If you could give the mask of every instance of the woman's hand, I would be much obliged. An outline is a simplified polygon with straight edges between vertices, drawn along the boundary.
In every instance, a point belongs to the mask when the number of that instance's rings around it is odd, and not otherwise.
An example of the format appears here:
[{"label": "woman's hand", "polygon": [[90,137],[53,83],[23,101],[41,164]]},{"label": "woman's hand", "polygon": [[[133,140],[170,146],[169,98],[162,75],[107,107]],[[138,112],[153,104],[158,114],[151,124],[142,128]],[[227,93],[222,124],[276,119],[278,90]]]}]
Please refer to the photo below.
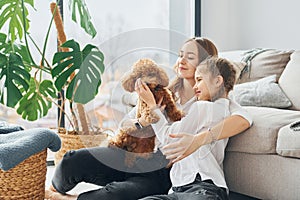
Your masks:
[{"label": "woman's hand", "polygon": [[153,94],[149,88],[141,79],[137,79],[136,83],[135,84],[135,90],[141,99],[151,108],[155,108],[156,106],[156,102],[154,97]]},{"label": "woman's hand", "polygon": [[197,142],[197,136],[200,136],[187,133],[180,133],[178,134],[170,134],[170,137],[174,138],[178,138],[179,140],[173,143],[167,145],[162,148],[162,151],[166,158],[172,160],[172,164],[173,163],[177,162],[188,156],[197,150],[201,145],[200,144],[202,143]]}]

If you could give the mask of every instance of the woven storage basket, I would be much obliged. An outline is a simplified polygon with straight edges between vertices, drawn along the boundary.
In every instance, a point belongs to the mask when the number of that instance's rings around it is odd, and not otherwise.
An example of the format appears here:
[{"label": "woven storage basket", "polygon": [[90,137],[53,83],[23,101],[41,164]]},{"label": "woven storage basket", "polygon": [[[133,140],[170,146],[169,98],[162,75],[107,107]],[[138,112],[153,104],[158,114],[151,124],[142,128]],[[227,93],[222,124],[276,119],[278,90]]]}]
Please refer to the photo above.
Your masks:
[{"label": "woven storage basket", "polygon": [[0,200],[43,200],[45,195],[45,184],[47,168],[46,161],[47,153],[46,149],[34,155],[33,155],[22,162],[15,167],[7,171],[0,170]]},{"label": "woven storage basket", "polygon": [[66,152],[70,150],[77,150],[77,149],[93,147],[100,146],[107,146],[108,144],[108,137],[106,134],[94,135],[79,135],[63,134],[59,134],[60,138],[61,138],[62,144],[61,149],[57,152],[55,154],[55,158],[54,162],[56,166],[60,161]]}]

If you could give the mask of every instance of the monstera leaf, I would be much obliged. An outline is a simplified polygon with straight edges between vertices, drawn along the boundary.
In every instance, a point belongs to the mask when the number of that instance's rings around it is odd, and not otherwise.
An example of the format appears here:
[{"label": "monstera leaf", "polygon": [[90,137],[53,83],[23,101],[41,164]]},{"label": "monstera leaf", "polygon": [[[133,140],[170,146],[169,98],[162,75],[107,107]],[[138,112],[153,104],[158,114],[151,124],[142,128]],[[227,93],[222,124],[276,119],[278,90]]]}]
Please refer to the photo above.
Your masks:
[{"label": "monstera leaf", "polygon": [[43,117],[47,115],[48,111],[52,106],[52,102],[48,98],[53,97],[51,98],[56,98],[56,90],[51,81],[49,80],[45,80],[39,84],[37,84],[33,77],[30,81],[30,88],[20,101],[17,109],[17,113],[23,117],[21,118],[31,121],[37,120],[39,118]]},{"label": "monstera leaf", "polygon": [[4,54],[8,54],[11,52],[15,52],[19,54],[22,58],[23,62],[25,65],[26,66],[30,68],[30,67],[33,63],[31,61],[30,57],[28,56],[27,47],[23,45],[19,44],[13,43],[10,41],[6,41],[7,37],[5,34],[1,33],[0,34],[0,52]]},{"label": "monstera leaf", "polygon": [[[17,34],[19,39],[23,39],[22,38],[24,34],[24,25],[27,27],[26,28],[25,32],[29,29],[29,19],[27,18],[28,14],[28,10],[25,6],[29,4],[29,5],[34,6],[33,1],[34,0],[1,0],[0,3],[0,28],[1,30],[4,25],[4,24],[8,23],[10,25],[8,25],[10,37],[13,42],[17,39],[16,38]],[[22,11],[23,7],[23,1],[24,3],[25,25],[24,23],[23,25],[23,15]]]},{"label": "monstera leaf", "polygon": [[3,103],[4,105],[4,99],[6,98],[5,102],[7,106],[11,107],[15,107],[16,103],[23,97],[22,93],[28,90],[29,86],[30,74],[26,69],[26,68],[23,63],[21,58],[18,54],[14,53],[11,53],[7,56],[3,54],[0,53],[0,80],[2,80],[4,84],[4,89],[6,89],[1,92],[1,103]]},{"label": "monstera leaf", "polygon": [[77,22],[77,11],[79,14],[79,18],[81,27],[85,30],[85,32],[92,36],[94,38],[97,33],[93,24],[92,24],[90,15],[88,9],[84,0],[69,0],[69,9],[71,10],[72,16],[72,20],[76,22]]},{"label": "monstera leaf", "polygon": [[[89,44],[81,51],[78,43],[73,40],[66,41],[62,46],[73,50],[69,52],[58,52],[54,55],[53,62],[54,67],[52,71],[52,76],[55,80],[55,86],[59,92],[65,86],[67,87],[66,98],[75,102],[78,103],[84,104],[94,99],[98,91],[98,89],[101,84],[101,75],[104,70],[104,65],[103,63],[104,57],[101,51],[95,46]],[[74,76],[71,80],[71,78],[74,74]]]}]

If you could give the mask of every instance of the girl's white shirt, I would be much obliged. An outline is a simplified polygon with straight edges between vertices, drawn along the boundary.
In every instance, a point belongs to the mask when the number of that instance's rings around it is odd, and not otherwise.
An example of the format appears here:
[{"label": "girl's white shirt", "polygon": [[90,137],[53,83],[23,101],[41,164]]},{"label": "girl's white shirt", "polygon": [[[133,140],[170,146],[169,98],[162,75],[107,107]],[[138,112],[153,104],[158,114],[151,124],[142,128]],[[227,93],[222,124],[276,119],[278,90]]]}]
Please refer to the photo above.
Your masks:
[{"label": "girl's white shirt", "polygon": [[[230,100],[223,98],[221,98],[213,102],[205,101],[197,101],[192,104],[186,116],[179,121],[170,124],[158,108],[154,112],[161,118],[158,122],[152,125],[158,139],[162,146],[177,140],[169,137],[169,133],[178,133],[182,132],[194,134],[208,129],[215,125],[230,115],[229,104],[230,106]],[[201,147],[191,155],[176,163],[172,166],[170,174],[172,185],[176,187],[192,183],[195,179],[198,172],[203,180],[211,179],[217,186],[227,188],[223,172],[223,167],[222,165],[224,157],[224,151],[228,141],[228,139],[222,139],[224,140],[219,140],[211,144],[205,145]]]},{"label": "girl's white shirt", "polygon": [[[237,115],[238,115],[244,118],[248,121],[251,126],[252,124],[252,117],[248,112],[247,110],[242,107],[235,101],[234,97],[231,92],[230,92],[228,96],[229,100],[230,98],[230,103],[229,107],[230,111],[230,116]],[[178,99],[177,104],[177,108],[183,111],[183,113],[188,113],[188,112],[191,107],[193,103],[197,101],[196,97],[194,97],[192,98],[184,104],[180,104]],[[135,110],[134,112],[136,112]]]},{"label": "girl's white shirt", "polygon": [[[214,102],[201,101],[197,101],[195,96],[184,104],[178,104],[177,107],[185,113],[188,113],[181,121],[170,124],[160,110],[156,108],[155,112],[160,116],[160,120],[152,126],[157,136],[157,146],[160,147],[174,140],[169,137],[169,133],[176,133],[183,132],[195,134],[212,127],[228,116],[238,115],[246,119],[251,126],[252,122],[252,118],[249,113],[232,99],[221,99]],[[170,174],[173,186],[181,186],[190,183],[194,181],[197,173],[200,173],[202,180],[211,179],[217,186],[227,188],[224,176],[223,170],[224,150],[227,144],[228,138],[214,142],[213,144],[205,145],[189,156],[173,165]],[[126,116],[123,121],[136,118],[136,108],[134,107]],[[190,109],[192,113],[189,113]]]}]

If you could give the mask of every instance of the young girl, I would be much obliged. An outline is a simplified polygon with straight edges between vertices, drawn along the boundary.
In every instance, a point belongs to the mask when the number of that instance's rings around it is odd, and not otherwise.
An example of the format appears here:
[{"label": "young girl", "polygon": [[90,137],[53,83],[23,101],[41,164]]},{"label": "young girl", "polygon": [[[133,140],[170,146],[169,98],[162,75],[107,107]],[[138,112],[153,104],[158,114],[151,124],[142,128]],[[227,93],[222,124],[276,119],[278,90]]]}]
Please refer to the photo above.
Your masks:
[{"label": "young girl", "polygon": [[[231,115],[223,120],[215,126],[212,127],[210,131],[204,130],[196,134],[191,134],[183,132],[169,135],[173,138],[178,138],[179,141],[168,144],[161,149],[164,155],[174,163],[190,155],[191,154],[203,145],[207,144],[206,138],[213,132],[216,136],[216,140],[225,139],[235,135],[245,130],[251,126],[252,122],[251,117],[248,112],[235,102],[236,101],[230,100],[230,107]],[[196,66],[208,56],[217,56],[218,52],[213,42],[206,38],[200,37],[196,37],[188,40],[184,43],[179,52],[179,55],[176,63],[174,67],[177,73],[177,78],[171,83],[170,88],[176,95],[178,105],[186,114],[190,108],[191,104],[195,101],[194,94],[192,87],[195,83],[194,75]]]},{"label": "young girl", "polygon": [[[154,100],[148,94],[144,99],[147,103],[160,118],[160,120],[152,126],[160,143],[164,145],[171,143],[173,139],[169,137],[169,133],[176,133],[183,132],[195,134],[208,128],[208,130],[226,117],[230,115],[228,93],[233,87],[235,80],[235,71],[231,63],[225,59],[215,57],[211,57],[200,64],[197,68],[195,74],[195,83],[194,88],[197,101],[191,107],[187,115],[182,120],[169,125],[162,112],[157,106]],[[211,143],[201,147],[191,155],[173,165],[170,174],[174,193],[167,195],[157,195],[144,198],[143,200],[158,199],[163,199],[167,200],[176,199],[188,200],[205,199],[227,199],[227,187],[224,176],[222,164],[224,157],[224,151],[229,139],[225,139],[216,141],[216,136],[212,134],[206,139]],[[142,82],[138,80],[137,87],[146,87],[146,85]]]}]

